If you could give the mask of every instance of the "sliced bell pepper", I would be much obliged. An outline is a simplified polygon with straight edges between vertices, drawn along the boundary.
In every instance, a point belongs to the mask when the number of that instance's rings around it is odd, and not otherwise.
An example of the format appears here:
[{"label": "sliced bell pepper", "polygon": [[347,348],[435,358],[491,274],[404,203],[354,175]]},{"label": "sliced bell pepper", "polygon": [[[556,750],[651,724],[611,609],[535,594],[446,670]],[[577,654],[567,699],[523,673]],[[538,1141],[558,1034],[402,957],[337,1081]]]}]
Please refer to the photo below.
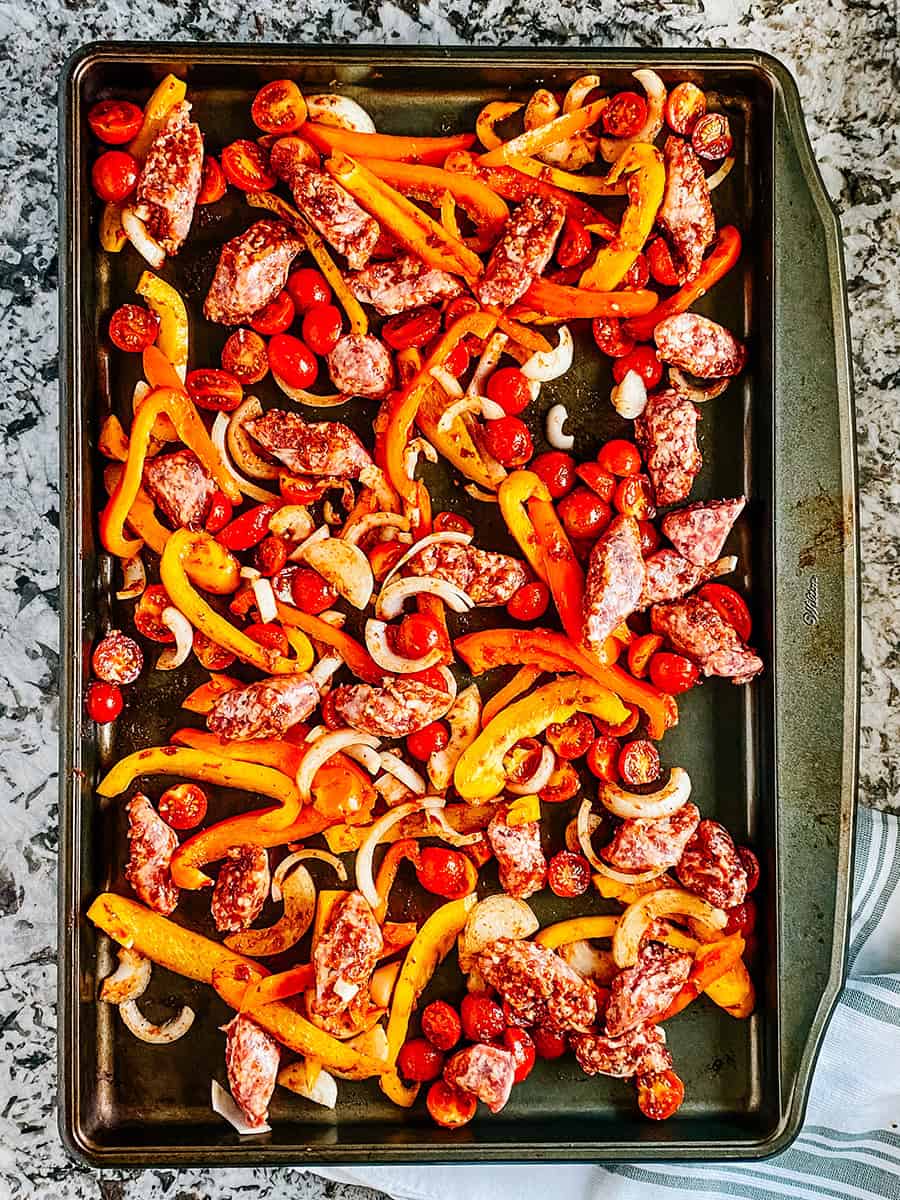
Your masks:
[{"label": "sliced bell pepper", "polygon": [[[446,610],[443,600],[439,597],[431,593],[421,593],[416,599],[417,608],[419,612],[431,618],[439,628],[439,646],[444,656],[438,665],[449,665],[453,660],[452,645],[446,621]],[[429,522],[428,534],[432,531],[431,522]]]},{"label": "sliced bell pepper", "polygon": [[658,295],[654,292],[645,290],[606,292],[596,291],[554,283],[543,277],[532,282],[522,299],[513,311],[520,321],[545,319],[553,321],[586,318],[592,319],[599,316],[640,317],[658,307]]},{"label": "sliced bell pepper", "polygon": [[498,326],[511,340],[508,344],[505,351],[522,362],[527,361],[527,357],[536,352],[546,353],[552,349],[550,343],[538,332],[504,314],[498,314]]},{"label": "sliced bell pepper", "polygon": [[292,626],[302,630],[314,640],[328,645],[337,652],[354,675],[368,683],[380,685],[385,677],[385,672],[370,656],[364,647],[347,634],[318,617],[277,601],[277,612],[279,621],[286,626]]},{"label": "sliced bell pepper", "polygon": [[266,976],[248,985],[241,998],[239,1012],[247,1012],[263,1004],[291,998],[305,991],[315,983],[315,971],[312,964],[303,964],[278,973]]},{"label": "sliced bell pepper", "polygon": [[651,1019],[653,1024],[667,1020],[682,1010],[702,993],[713,983],[727,973],[740,961],[745,945],[743,937],[738,933],[714,942],[699,945],[695,953],[695,957],[689,977],[668,1007],[663,1013]]},{"label": "sliced bell pepper", "polygon": [[[542,673],[542,668],[533,666],[524,666],[519,669],[511,680],[485,702],[481,716],[481,727],[483,728],[504,708],[524,693],[530,690]],[[568,669],[564,665],[561,669]]]},{"label": "sliced bell pepper", "polygon": [[[440,198],[439,207],[441,224],[449,235],[459,241],[463,240],[456,214],[456,202],[450,191],[445,191]],[[478,249],[467,242],[471,249]]]},{"label": "sliced bell pepper", "polygon": [[254,958],[274,956],[285,952],[295,946],[308,930],[313,920],[316,902],[315,887],[307,871],[296,869],[282,882],[283,914],[274,924],[266,928],[246,929],[229,935],[225,940],[225,944],[234,951]]},{"label": "sliced bell pepper", "polygon": [[239,742],[220,737],[216,734],[191,728],[185,728],[175,732],[171,738],[172,743],[201,751],[214,753],[220,757],[270,767],[293,779],[296,775],[305,752],[304,746],[272,738],[260,738],[244,742]]},{"label": "sliced bell pepper", "polygon": [[183,382],[186,374],[189,344],[189,326],[185,303],[180,293],[168,283],[149,270],[144,270],[134,291],[146,300],[149,307],[159,318],[158,348],[172,366],[178,378]]},{"label": "sliced bell pepper", "polygon": [[119,253],[127,243],[128,239],[122,226],[123,204],[114,202],[107,202],[104,206],[101,216],[98,233],[101,247],[108,253]]},{"label": "sliced bell pepper", "polygon": [[513,827],[538,821],[541,819],[540,797],[536,795],[517,795],[507,806],[505,817],[506,824]]},{"label": "sliced bell pepper", "polygon": [[[582,194],[605,197],[623,195],[628,188],[623,179],[612,179],[608,176],[588,175],[569,171],[545,164],[533,158],[519,157],[514,156],[508,161],[510,166],[534,179],[546,182],[564,190]],[[616,226],[606,218],[601,216],[597,233],[608,240],[615,232]],[[596,223],[592,217],[590,224]]]},{"label": "sliced bell pepper", "polygon": [[529,501],[535,498],[550,502],[550,494],[542,480],[533,471],[517,470],[507,476],[498,489],[498,501],[501,513],[508,528],[534,571],[542,581],[547,582],[547,572],[540,543],[526,507]]},{"label": "sliced bell pepper", "polygon": [[751,1015],[755,1007],[755,988],[746,966],[742,960],[738,960],[730,969],[707,985],[705,992],[715,1003],[737,1019],[745,1019]]},{"label": "sliced bell pepper", "polygon": [[434,379],[425,382],[420,398],[415,420],[420,430],[440,454],[467,478],[486,490],[495,491],[507,474],[504,467],[484,452],[474,439],[473,430],[475,423],[470,414],[457,415],[447,430],[438,429],[438,424],[447,404],[447,395]]},{"label": "sliced bell pepper", "polygon": [[403,1107],[411,1107],[418,1092],[418,1085],[408,1087],[402,1083],[396,1071],[397,1058],[407,1036],[411,1017],[421,995],[439,964],[451,950],[458,936],[464,927],[469,913],[478,898],[474,893],[459,900],[451,901],[438,908],[424,923],[408,951],[395,987],[387,1026],[388,1048],[387,1069],[380,1079],[380,1086],[385,1095],[395,1103]]},{"label": "sliced bell pepper", "polygon": [[167,387],[181,391],[185,390],[184,382],[173,364],[156,344],[145,347],[142,353],[142,364],[145,377],[152,388]]},{"label": "sliced bell pepper", "polygon": [[573,111],[555,118],[544,125],[524,132],[517,137],[501,144],[480,157],[479,162],[485,166],[503,165],[513,157],[531,157],[543,149],[565,140],[596,122],[610,102],[604,97]]},{"label": "sliced bell pepper", "polygon": [[598,252],[593,262],[583,273],[579,282],[579,287],[608,293],[620,284],[638,256],[651,232],[665,190],[666,174],[661,153],[652,146],[642,143],[634,143],[618,160],[607,175],[607,182],[613,182],[625,174],[631,174],[628,190],[629,203],[622,218],[618,232],[608,245]]},{"label": "sliced bell pepper", "polygon": [[467,149],[475,143],[475,135],[467,133],[440,137],[414,137],[358,132],[307,121],[300,130],[300,135],[322,153],[341,153],[354,157],[363,157],[405,162],[429,164],[441,164],[449,153]]},{"label": "sliced bell pepper", "polygon": [[418,931],[418,925],[414,922],[391,922],[385,921],[382,926],[383,937],[384,941],[382,951],[379,957],[385,959],[407,948],[414,941]]},{"label": "sliced bell pepper", "polygon": [[584,573],[550,500],[536,495],[527,501],[527,513],[533,527],[548,584],[563,627],[570,638],[577,644],[581,640],[583,624]]},{"label": "sliced bell pepper", "polygon": [[582,916],[559,922],[541,929],[534,937],[534,942],[549,949],[556,949],[560,946],[583,940],[609,938],[613,937],[618,921],[618,916]]},{"label": "sliced bell pepper", "polygon": [[182,703],[182,708],[201,714],[205,714],[209,712],[220,697],[227,692],[244,686],[243,682],[222,674],[213,673],[208,681],[191,692]]},{"label": "sliced bell pepper", "polygon": [[521,111],[523,104],[515,101],[493,101],[485,105],[476,118],[476,136],[486,151],[490,151],[499,147],[503,144],[503,140],[496,132],[495,128],[499,123]]},{"label": "sliced bell pepper", "polygon": [[732,269],[740,257],[742,243],[739,231],[733,226],[724,226],[719,231],[717,240],[710,255],[705,259],[696,277],[660,303],[644,316],[637,315],[623,324],[623,333],[637,341],[651,340],[655,326],[667,317],[684,312]]},{"label": "sliced bell pepper", "polygon": [[582,676],[568,675],[557,679],[537,689],[528,696],[508,706],[487,725],[459,759],[454,774],[454,784],[459,795],[466,801],[485,801],[500,794],[506,782],[506,774],[503,765],[504,755],[521,739],[535,736],[553,723],[563,723],[578,711],[587,712],[613,724],[621,723],[627,715],[627,709],[613,692]]},{"label": "sliced bell pepper", "polygon": [[115,414],[111,414],[103,420],[99,434],[97,448],[100,454],[123,464],[127,460],[129,442],[119,419]]},{"label": "sliced bell pepper", "polygon": [[418,841],[408,838],[393,843],[388,849],[381,862],[376,875],[375,885],[380,901],[374,915],[380,924],[384,923],[388,905],[390,892],[402,862],[408,859],[417,869],[420,861]]},{"label": "sliced bell pepper", "polygon": [[[479,832],[486,829],[497,810],[497,803],[478,804],[450,803],[442,809],[443,816],[455,831],[465,834]],[[335,825],[324,831],[323,835],[332,853],[346,853],[358,849],[372,826]],[[391,844],[402,839],[434,835],[433,822],[427,813],[417,812],[403,819],[385,833],[381,840],[382,844]]]}]

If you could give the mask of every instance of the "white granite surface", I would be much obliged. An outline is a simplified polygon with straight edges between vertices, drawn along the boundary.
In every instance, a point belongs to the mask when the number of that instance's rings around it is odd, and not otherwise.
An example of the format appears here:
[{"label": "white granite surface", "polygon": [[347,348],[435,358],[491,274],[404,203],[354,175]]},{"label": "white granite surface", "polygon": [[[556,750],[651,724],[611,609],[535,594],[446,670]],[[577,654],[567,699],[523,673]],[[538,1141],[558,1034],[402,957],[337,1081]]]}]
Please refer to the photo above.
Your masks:
[{"label": "white granite surface", "polygon": [[59,69],[71,49],[96,38],[254,39],[280,41],[580,44],[754,47],[779,55],[797,76],[817,157],[843,219],[854,343],[861,481],[864,633],[862,801],[880,806],[897,805],[900,779],[900,672],[897,585],[900,574],[900,387],[900,290],[896,279],[900,250],[900,181],[897,4],[892,0],[762,0],[681,0],[677,3],[462,0],[351,0],[308,0],[302,5],[209,0],[92,3],[88,0],[0,1],[0,424],[0,777],[4,784],[0,826],[0,1200],[120,1200],[306,1197],[365,1197],[367,1193],[289,1171],[88,1172],[66,1160],[55,1130],[55,931],[58,546],[56,304],[56,92]]}]

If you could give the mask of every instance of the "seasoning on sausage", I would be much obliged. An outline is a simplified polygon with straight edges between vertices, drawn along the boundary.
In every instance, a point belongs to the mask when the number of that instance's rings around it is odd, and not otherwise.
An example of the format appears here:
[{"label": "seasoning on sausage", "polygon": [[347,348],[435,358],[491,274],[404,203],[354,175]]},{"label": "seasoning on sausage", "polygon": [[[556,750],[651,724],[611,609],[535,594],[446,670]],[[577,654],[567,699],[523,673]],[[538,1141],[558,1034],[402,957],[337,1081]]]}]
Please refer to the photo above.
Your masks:
[{"label": "seasoning on sausage", "polygon": [[475,969],[487,983],[502,995],[512,1012],[528,1025],[540,1025],[557,1032],[572,1030],[589,1030],[597,1018],[597,1003],[595,991],[578,973],[551,950],[532,942],[501,938],[488,945],[475,959]]},{"label": "seasoning on sausage", "polygon": [[732,626],[723,619],[712,604],[698,596],[689,596],[684,600],[662,605],[655,605],[651,610],[651,624],[653,631],[665,635],[676,651],[690,657],[698,664],[705,675],[732,678],[735,684],[749,683],[763,668],[763,662],[753,650],[745,646]]},{"label": "seasoning on sausage", "polygon": [[371,908],[364,896],[359,891],[351,891],[335,905],[313,952],[316,1006],[320,1012],[335,1013],[346,1009],[362,989],[366,988],[383,945],[382,933]]},{"label": "seasoning on sausage", "polygon": [[527,582],[528,574],[523,564],[513,556],[482,550],[474,546],[457,543],[436,543],[425,547],[407,561],[407,566],[412,573],[419,576],[432,576],[453,585],[466,593],[477,606],[493,606],[506,604],[518,588]]},{"label": "seasoning on sausage", "polygon": [[152,142],[137,182],[133,210],[144,223],[149,233],[169,255],[176,255],[188,235],[201,185],[203,157],[203,141],[199,126],[190,120],[191,105],[183,101],[173,107],[161,129]]},{"label": "seasoning on sausage", "polygon": [[734,524],[746,504],[746,497],[740,495],[737,499],[699,502],[669,513],[663,517],[661,524],[662,531],[684,558],[698,566],[708,566],[717,559]]},{"label": "seasoning on sausage", "polygon": [[483,305],[494,305],[504,309],[522,297],[534,279],[541,274],[549,262],[564,223],[566,210],[564,204],[554,197],[532,195],[527,197],[509,217],[503,232],[492,253],[484,273],[474,286],[475,295]]},{"label": "seasoning on sausage", "polygon": [[727,909],[744,902],[747,892],[747,873],[729,832],[718,822],[706,819],[700,822],[692,839],[688,842],[676,871],[679,881],[685,888],[720,908]]},{"label": "seasoning on sausage", "polygon": [[511,827],[507,822],[507,810],[501,806],[488,825],[487,834],[488,841],[497,859],[501,887],[507,894],[523,900],[546,887],[547,863],[541,846],[540,827],[538,821],[527,821]]},{"label": "seasoning on sausage", "polygon": [[210,474],[190,450],[183,450],[153,458],[147,462],[144,472],[144,483],[153,500],[174,526],[195,529],[202,527],[216,491],[216,485]]},{"label": "seasoning on sausage", "polygon": [[280,1062],[280,1049],[277,1041],[245,1014],[238,1014],[223,1028],[226,1035],[226,1065],[229,1087],[233,1098],[250,1125],[256,1127],[266,1123],[268,1116],[268,1105],[274,1090]]},{"label": "seasoning on sausage", "polygon": [[221,932],[236,932],[248,928],[261,912],[269,891],[270,877],[268,858],[265,848],[250,843],[229,847],[215,884],[211,904],[211,912],[217,929]]},{"label": "seasoning on sausage", "polygon": [[338,686],[331,694],[335,713],[353,729],[380,737],[393,738],[404,737],[443,717],[453,703],[449,693],[418,680],[404,677],[391,677],[380,687],[364,684]]},{"label": "seasoning on sausage", "polygon": [[92,657],[92,666],[95,676],[104,681],[122,686],[132,683],[138,678],[143,667],[144,658],[143,652],[137,642],[119,630],[111,630],[95,647]]},{"label": "seasoning on sausage", "polygon": [[739,374],[746,362],[747,354],[746,347],[720,324],[698,314],[687,312],[668,317],[655,326],[653,335],[659,357],[664,362],[688,371],[698,378],[707,379],[729,377]]},{"label": "seasoning on sausage", "polygon": [[347,282],[356,298],[362,303],[371,304],[380,315],[387,316],[398,314],[417,307],[455,298],[463,291],[462,284],[452,275],[440,269],[430,267],[411,255],[404,255],[391,261],[371,263],[364,270],[348,275]]},{"label": "seasoning on sausage", "polygon": [[599,654],[612,631],[636,609],[644,587],[645,569],[641,548],[640,528],[634,517],[617,515],[592,547],[585,585],[583,608],[583,640],[590,649]]},{"label": "seasoning on sausage", "polygon": [[665,506],[682,502],[689,496],[695,477],[702,467],[702,457],[697,444],[696,431],[698,411],[692,402],[672,391],[665,391],[651,396],[641,417],[635,421],[635,438],[642,453],[655,490],[657,505]]},{"label": "seasoning on sausage", "polygon": [[602,857],[612,866],[624,871],[640,872],[673,867],[679,862],[685,846],[692,836],[700,820],[699,808],[689,801],[672,816],[658,819],[635,818],[623,820],[616,830],[610,843],[600,851]]},{"label": "seasoning on sausage", "polygon": [[263,448],[273,455],[291,471],[301,475],[358,477],[362,470],[371,465],[371,459],[362,442],[350,428],[338,422],[307,422],[297,414],[273,408],[260,417],[245,422],[244,427]]},{"label": "seasoning on sausage", "polygon": [[288,142],[283,146],[278,162],[279,175],[288,183],[297,206],[328,243],[340,254],[345,255],[350,269],[359,269],[366,265],[380,236],[380,228],[376,220],[362,209],[348,192],[328,174],[301,161],[299,154],[294,161],[288,160],[284,151],[289,152],[294,143]]},{"label": "seasoning on sausage", "polygon": [[720,559],[707,567],[696,566],[672,549],[663,548],[645,560],[645,584],[637,608],[642,610],[652,605],[679,599],[687,595],[702,583],[707,580],[732,571],[737,563],[735,558]]},{"label": "seasoning on sausage", "polygon": [[637,964],[619,972],[612,981],[605,1016],[606,1033],[611,1037],[618,1037],[664,1013],[687,979],[691,969],[693,959],[691,954],[651,940],[641,948]]},{"label": "seasoning on sausage", "polygon": [[244,324],[278,295],[285,285],[292,261],[305,245],[283,222],[264,217],[241,234],[227,241],[222,248],[214,277],[203,307],[204,315],[208,320],[226,325]]},{"label": "seasoning on sausage", "polygon": [[310,715],[319,703],[319,692],[313,680],[305,672],[267,678],[244,687],[231,690],[219,697],[207,716],[207,726],[211,731],[231,740],[244,741],[260,738],[279,738],[289,729]]},{"label": "seasoning on sausage", "polygon": [[505,1106],[512,1088],[516,1069],[513,1055],[507,1049],[484,1043],[476,1043],[452,1055],[444,1067],[443,1078],[447,1084],[473,1095],[486,1104],[492,1113],[496,1114]]},{"label": "seasoning on sausage", "polygon": [[681,284],[693,279],[699,273],[705,250],[715,239],[715,221],[708,186],[703,168],[689,142],[675,137],[668,137],[664,149],[666,184],[662,203],[656,217],[658,226],[668,235],[674,266]]},{"label": "seasoning on sausage", "polygon": [[639,1073],[652,1073],[664,1071],[672,1067],[673,1060],[665,1044],[665,1033],[655,1024],[630,1030],[621,1036],[613,1037],[591,1032],[575,1034],[570,1037],[570,1044],[583,1071],[589,1075],[602,1074],[617,1078],[629,1078]]},{"label": "seasoning on sausage", "polygon": [[373,335],[345,334],[336,344],[328,355],[327,362],[330,376],[335,387],[347,396],[362,396],[368,398],[383,398],[393,386],[394,374],[391,358],[385,346]]},{"label": "seasoning on sausage", "polygon": [[172,879],[170,868],[171,859],[178,846],[177,836],[155,811],[146,795],[139,793],[127,804],[129,853],[125,876],[138,898],[156,912],[167,915],[175,910],[179,898],[179,892]]}]

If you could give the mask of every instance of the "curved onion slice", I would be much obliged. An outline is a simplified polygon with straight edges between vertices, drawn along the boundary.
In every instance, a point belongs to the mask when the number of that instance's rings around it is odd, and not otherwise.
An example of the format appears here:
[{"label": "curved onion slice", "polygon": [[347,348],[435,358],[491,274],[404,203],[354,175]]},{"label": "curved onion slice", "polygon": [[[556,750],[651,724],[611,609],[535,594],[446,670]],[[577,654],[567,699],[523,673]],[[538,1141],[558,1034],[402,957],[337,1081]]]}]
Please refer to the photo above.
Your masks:
[{"label": "curved onion slice", "polygon": [[475,483],[469,483],[464,487],[464,491],[472,498],[480,502],[493,503],[498,503],[498,499],[495,493],[486,491],[480,488]]},{"label": "curved onion slice", "polygon": [[457,697],[458,687],[456,678],[448,666],[441,666],[438,670],[444,681],[447,692],[450,698],[451,705]]},{"label": "curved onion slice", "polygon": [[569,88],[564,99],[562,109],[564,115],[583,107],[590,93],[601,86],[601,79],[595,75],[585,75],[576,80]]},{"label": "curved onion slice", "polygon": [[376,602],[376,616],[380,619],[397,617],[402,612],[404,602],[412,596],[424,593],[434,594],[440,597],[452,611],[459,613],[468,611],[475,605],[466,593],[447,582],[430,576],[414,576],[399,580],[382,589]]},{"label": "curved onion slice", "polygon": [[658,819],[672,816],[682,808],[691,795],[691,778],[683,768],[675,767],[670,770],[669,778],[664,785],[652,793],[640,794],[629,792],[616,783],[608,782],[601,786],[600,799],[604,806],[615,815],[623,819]]},{"label": "curved onion slice", "polygon": [[388,573],[383,582],[383,589],[388,587],[396,574],[411,558],[430,545],[439,544],[455,544],[468,545],[472,540],[472,534],[455,531],[445,531],[427,535],[419,540],[406,552],[401,557]]},{"label": "curved onion slice", "polygon": [[430,373],[447,395],[454,399],[458,399],[464,394],[461,386],[457,378],[453,375],[444,367],[439,365],[431,368]]},{"label": "curved onion slice", "polygon": [[373,823],[365,839],[358,849],[356,860],[356,886],[374,910],[380,906],[381,898],[375,886],[373,872],[373,858],[375,849],[386,832],[397,823],[413,813],[425,810],[436,810],[445,804],[444,798],[428,797],[401,804],[390,810]]},{"label": "curved onion slice", "polygon": [[535,351],[520,368],[527,379],[542,382],[549,382],[565,374],[571,368],[574,352],[574,343],[568,326],[562,325],[558,329],[559,338],[557,347],[548,351]]},{"label": "curved onion slice", "polygon": [[626,908],[620,919],[614,935],[612,947],[616,963],[621,968],[633,966],[637,960],[641,941],[649,926],[657,917],[676,914],[693,918],[714,935],[727,924],[727,913],[695,895],[680,888],[665,888],[642,896]]},{"label": "curved onion slice", "polygon": [[306,868],[295,864],[295,868],[288,878],[283,877],[278,889],[279,898],[283,899],[283,913],[273,925],[268,927],[242,930],[231,934],[225,939],[225,945],[234,952],[255,958],[272,956],[283,953],[294,947],[310,928],[314,918],[316,906],[316,887]]},{"label": "curved onion slice", "polygon": [[323,655],[314,665],[309,672],[310,677],[321,693],[326,689],[333,675],[343,664],[342,658],[337,653],[329,653]]},{"label": "curved onion slice", "polygon": [[386,772],[396,778],[418,797],[426,794],[428,790],[425,780],[420,773],[407,763],[398,755],[389,751],[382,751],[379,755],[381,768]]},{"label": "curved onion slice", "polygon": [[530,778],[520,783],[505,782],[505,790],[517,795],[523,795],[536,794],[546,787],[552,775],[556,765],[556,755],[550,746],[544,745],[538,765]]},{"label": "curved onion slice", "polygon": [[442,411],[437,423],[437,429],[439,433],[448,433],[456,420],[470,413],[482,413],[482,397],[468,394],[461,394]]},{"label": "curved onion slice", "polygon": [[703,386],[690,382],[679,368],[670,365],[669,370],[669,380],[676,392],[696,403],[702,403],[717,397],[725,391],[731,381],[731,377],[708,381]]},{"label": "curved onion slice", "polygon": [[552,406],[546,415],[546,433],[547,441],[557,450],[568,451],[573,448],[575,440],[574,436],[563,432],[564,425],[568,418],[568,414],[565,404],[558,403]]},{"label": "curved onion slice", "polygon": [[613,387],[610,394],[610,398],[612,405],[618,414],[625,419],[634,420],[641,416],[647,404],[648,398],[646,385],[642,377],[635,370],[629,370],[620,382]]},{"label": "curved onion slice", "polygon": [[507,334],[496,329],[485,345],[481,355],[475,367],[469,384],[466,390],[468,395],[473,396],[483,395],[487,380],[497,366],[509,339]]},{"label": "curved onion slice", "polygon": [[340,882],[347,882],[347,871],[341,859],[328,851],[315,848],[304,848],[289,854],[278,866],[273,874],[271,888],[271,896],[273,901],[277,902],[282,899],[282,888],[285,877],[299,863],[304,860],[313,859],[325,862],[333,868]]},{"label": "curved onion slice", "polygon": [[319,768],[336,753],[354,745],[362,745],[377,749],[380,743],[378,737],[349,729],[329,731],[316,739],[304,755],[296,775],[296,784],[302,803],[309,803],[312,797],[312,782]]},{"label": "curved onion slice", "polygon": [[706,181],[708,190],[712,191],[719,186],[730,173],[735,163],[735,157],[732,155],[725,158],[721,164],[715,172],[708,176]]},{"label": "curved onion slice", "polygon": [[449,786],[457,763],[462,754],[475,739],[479,731],[482,707],[479,690],[474,683],[459,693],[445,718],[449,728],[449,738],[446,748],[432,752],[428,759],[427,770],[432,787],[441,793]]},{"label": "curved onion slice", "polygon": [[279,389],[296,403],[322,408],[339,406],[347,402],[348,396],[342,393],[315,394],[304,389],[292,386],[272,370],[272,377]]},{"label": "curved onion slice", "polygon": [[357,545],[337,538],[327,538],[310,543],[309,538],[304,545],[302,560],[319,573],[338,593],[357,609],[362,610],[367,606],[374,590],[375,581],[369,561]]},{"label": "curved onion slice", "polygon": [[386,527],[393,527],[403,531],[408,531],[410,524],[409,519],[404,515],[393,512],[373,512],[362,517],[339,535],[341,539],[356,545],[365,537],[374,530]]},{"label": "curved onion slice", "polygon": [[387,807],[391,809],[414,798],[414,794],[409,788],[393,775],[385,773],[374,780],[373,787],[382,797]]},{"label": "curved onion slice", "polygon": [[658,868],[642,873],[626,873],[610,867],[599,858],[593,848],[591,839],[592,833],[592,801],[587,797],[580,806],[576,820],[576,831],[578,843],[581,851],[595,870],[604,875],[620,882],[632,883],[643,883],[659,877],[666,872],[667,868]]},{"label": "curved onion slice", "polygon": [[666,89],[664,83],[656,73],[648,67],[632,72],[633,77],[641,84],[647,94],[648,104],[648,114],[644,126],[632,138],[619,138],[601,137],[600,142],[600,152],[607,162],[616,162],[633,143],[652,143],[663,127],[663,114],[666,98]]},{"label": "curved onion slice", "polygon": [[462,847],[474,844],[482,840],[485,835],[480,831],[475,831],[468,834],[461,833],[451,826],[444,811],[438,808],[428,814],[426,828],[434,821],[440,828],[441,832],[434,834],[455,847]]},{"label": "curved onion slice", "polygon": [[[334,1076],[322,1068],[317,1061],[300,1059],[287,1065],[278,1074],[277,1081],[280,1085],[315,1103],[331,1109],[335,1108],[338,1095],[337,1083]],[[340,994],[336,984],[335,991]],[[337,1036],[347,1036],[345,1033]]]},{"label": "curved onion slice", "polygon": [[102,983],[99,999],[104,1002],[118,1005],[130,1000],[136,1000],[144,993],[150,981],[152,967],[151,960],[132,949],[124,946],[118,949],[118,957],[119,963],[115,971],[104,979]]},{"label": "curved onion slice", "polygon": [[161,269],[165,261],[166,255],[161,245],[151,236],[144,223],[136,214],[131,207],[127,207],[122,210],[120,218],[122,229],[133,246],[144,259],[156,270]]},{"label": "curved onion slice", "polygon": [[132,1034],[143,1042],[156,1045],[171,1044],[186,1034],[194,1023],[195,1011],[185,1004],[177,1015],[158,1027],[147,1019],[138,1007],[136,1000],[126,1000],[118,1006],[123,1022]]},{"label": "curved onion slice", "polygon": [[250,436],[243,427],[245,420],[261,417],[263,412],[260,402],[256,396],[249,396],[230,414],[226,436],[226,441],[229,452],[238,469],[255,479],[272,480],[277,479],[282,468],[277,465],[262,458],[253,448]]},{"label": "curved onion slice", "polygon": [[175,647],[169,647],[161,653],[156,663],[156,669],[168,671],[180,667],[187,659],[191,652],[193,644],[193,628],[185,616],[174,606],[170,605],[163,609],[160,618],[161,622],[170,629],[175,636],[176,642]]},{"label": "curved onion slice", "polygon": [[442,660],[444,652],[440,646],[434,647],[422,658],[414,659],[401,656],[391,649],[387,634],[388,627],[385,622],[375,619],[368,619],[366,623],[364,633],[365,645],[372,659],[387,672],[398,674],[413,674],[430,668],[436,665]]},{"label": "curved onion slice", "polygon": [[228,1091],[213,1078],[211,1085],[211,1108],[231,1125],[239,1135],[246,1136],[267,1133],[271,1132],[271,1126],[265,1123],[251,1126],[247,1121],[245,1116]]},{"label": "curved onion slice", "polygon": [[308,548],[317,542],[324,541],[330,538],[331,534],[327,523],[323,523],[309,534],[300,544],[296,546],[289,556],[289,561],[295,562],[302,561]]},{"label": "curved onion slice", "polygon": [[116,592],[116,598],[120,600],[136,599],[142,595],[146,587],[146,570],[140,552],[130,558],[122,561],[123,587]]},{"label": "curved onion slice", "polygon": [[259,615],[260,621],[264,623],[270,623],[276,621],[278,614],[276,600],[271,582],[268,578],[261,577],[253,581],[252,587]]},{"label": "curved onion slice", "polygon": [[343,753],[349,758],[361,765],[372,777],[380,771],[382,766],[379,753],[369,746],[355,745],[346,748]]},{"label": "curved onion slice", "polygon": [[298,504],[286,504],[271,515],[269,522],[269,532],[293,542],[302,542],[313,532],[314,526],[313,519],[306,506]]},{"label": "curved onion slice", "polygon": [[376,127],[370,115],[355,101],[348,97],[337,94],[320,94],[305,97],[309,119],[317,123],[363,133],[376,133]]},{"label": "curved onion slice", "polygon": [[526,901],[503,894],[495,894],[478,901],[469,912],[465,925],[458,939],[459,964],[462,971],[467,974],[471,974],[475,958],[485,948],[501,938],[519,941],[527,939],[539,929],[541,923]]},{"label": "curved onion slice", "polygon": [[263,503],[278,500],[278,496],[274,493],[259,487],[243,476],[234,466],[226,448],[226,440],[229,418],[227,413],[221,411],[216,417],[211,430],[211,438],[226,469],[235,481],[242,492],[249,497]]}]

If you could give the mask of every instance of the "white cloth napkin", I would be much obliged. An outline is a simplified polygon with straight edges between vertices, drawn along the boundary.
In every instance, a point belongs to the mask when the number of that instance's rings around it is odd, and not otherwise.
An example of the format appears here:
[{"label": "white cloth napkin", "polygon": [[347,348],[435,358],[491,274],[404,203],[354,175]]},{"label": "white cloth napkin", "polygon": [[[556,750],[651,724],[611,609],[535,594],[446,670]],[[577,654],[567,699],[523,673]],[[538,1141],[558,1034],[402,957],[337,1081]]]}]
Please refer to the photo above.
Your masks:
[{"label": "white cloth napkin", "polygon": [[850,958],[850,978],[833,1015],[815,1071],[803,1132],[786,1152],[762,1162],[715,1164],[657,1164],[466,1166],[316,1168],[316,1173],[334,1180],[368,1186],[405,1200],[545,1200],[553,1196],[576,1200],[651,1200],[697,1194],[706,1200],[783,1197],[795,1200],[868,1200],[875,1197],[900,1200],[900,874],[900,821],[889,814],[863,809],[859,811]]}]

